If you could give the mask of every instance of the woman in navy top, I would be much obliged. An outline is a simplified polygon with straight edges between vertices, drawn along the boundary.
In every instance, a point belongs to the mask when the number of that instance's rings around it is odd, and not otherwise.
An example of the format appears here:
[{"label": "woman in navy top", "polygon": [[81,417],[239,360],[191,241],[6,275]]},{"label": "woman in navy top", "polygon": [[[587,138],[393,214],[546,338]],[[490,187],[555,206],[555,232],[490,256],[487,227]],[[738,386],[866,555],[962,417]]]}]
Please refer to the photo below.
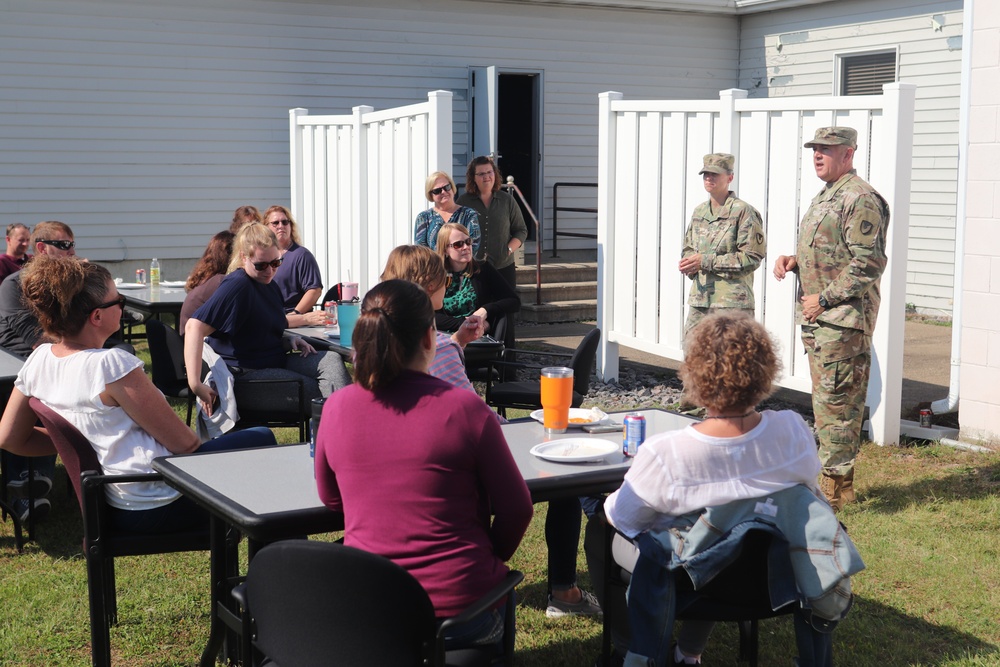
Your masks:
[{"label": "woman in navy top", "polygon": [[[203,339],[222,357],[238,379],[303,380],[306,400],[325,396],[351,382],[340,354],[317,351],[300,337],[284,335],[288,325],[279,288],[273,282],[275,272],[283,261],[275,234],[261,223],[251,223],[242,228],[235,239],[229,273],[209,300],[196,311],[185,326],[185,362],[191,390],[196,394],[209,415],[217,394],[215,390],[201,381]],[[249,409],[276,409],[274,385],[263,383],[256,392],[251,385],[241,398],[241,405]],[[282,397],[286,402],[296,400],[290,395]]]}]

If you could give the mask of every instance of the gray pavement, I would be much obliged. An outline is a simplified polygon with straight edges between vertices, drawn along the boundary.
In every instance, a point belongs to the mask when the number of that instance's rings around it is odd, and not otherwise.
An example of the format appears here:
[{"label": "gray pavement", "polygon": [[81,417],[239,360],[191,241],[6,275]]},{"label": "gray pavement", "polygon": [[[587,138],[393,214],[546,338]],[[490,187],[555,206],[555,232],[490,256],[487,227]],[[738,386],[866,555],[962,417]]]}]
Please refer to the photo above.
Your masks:
[{"label": "gray pavement", "polygon": [[[914,320],[906,322],[904,345],[904,369],[901,418],[916,420],[920,407],[925,407],[931,402],[948,396],[950,379],[951,327]],[[595,326],[596,322],[572,322],[570,323],[534,324],[519,323],[516,331],[518,343],[570,352],[576,348],[582,337]],[[621,363],[662,370],[667,374],[675,374],[679,367],[680,362],[620,346]],[[809,395],[783,389],[779,396],[784,400],[809,404]],[[949,416],[939,416],[936,420],[947,420]]]}]

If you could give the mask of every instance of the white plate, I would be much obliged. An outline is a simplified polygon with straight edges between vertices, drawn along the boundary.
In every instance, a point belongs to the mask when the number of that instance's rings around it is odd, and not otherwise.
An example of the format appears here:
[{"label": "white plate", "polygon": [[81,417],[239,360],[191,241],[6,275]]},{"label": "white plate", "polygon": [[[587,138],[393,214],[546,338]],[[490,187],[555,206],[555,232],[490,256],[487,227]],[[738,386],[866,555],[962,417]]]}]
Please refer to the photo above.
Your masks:
[{"label": "white plate", "polygon": [[175,288],[184,287],[187,283],[184,281],[161,281],[160,286],[170,288]]},{"label": "white plate", "polygon": [[339,328],[335,327],[328,330],[324,331],[324,335],[326,338],[339,340],[340,334]]},{"label": "white plate", "polygon": [[536,445],[529,452],[535,456],[550,461],[563,463],[584,462],[601,460],[609,454],[621,450],[621,444],[612,441],[599,438],[579,438],[565,438]]},{"label": "white plate", "polygon": [[[607,418],[607,415],[598,409],[593,409],[571,408],[569,411],[569,419],[583,419],[587,421],[576,422],[570,421],[568,427],[580,427],[597,424]],[[529,416],[540,423],[544,423],[544,411],[540,409],[532,412]]]},{"label": "white plate", "polygon": [[139,283],[129,283],[123,282],[121,283],[116,283],[116,288],[121,289],[141,289],[146,287],[146,285]]}]

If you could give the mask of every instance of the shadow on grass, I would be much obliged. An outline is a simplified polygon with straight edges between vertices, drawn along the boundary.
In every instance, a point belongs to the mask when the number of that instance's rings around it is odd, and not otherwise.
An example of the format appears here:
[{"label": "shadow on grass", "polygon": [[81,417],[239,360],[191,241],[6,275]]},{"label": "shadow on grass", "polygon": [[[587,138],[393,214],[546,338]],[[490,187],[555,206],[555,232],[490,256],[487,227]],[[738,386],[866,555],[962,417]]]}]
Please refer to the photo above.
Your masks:
[{"label": "shadow on grass", "polygon": [[884,483],[871,485],[859,496],[863,511],[872,511],[886,514],[902,512],[918,504],[953,502],[986,498],[1000,493],[1000,463],[982,466],[970,465],[957,466],[946,475],[935,478],[924,478],[907,484]]}]

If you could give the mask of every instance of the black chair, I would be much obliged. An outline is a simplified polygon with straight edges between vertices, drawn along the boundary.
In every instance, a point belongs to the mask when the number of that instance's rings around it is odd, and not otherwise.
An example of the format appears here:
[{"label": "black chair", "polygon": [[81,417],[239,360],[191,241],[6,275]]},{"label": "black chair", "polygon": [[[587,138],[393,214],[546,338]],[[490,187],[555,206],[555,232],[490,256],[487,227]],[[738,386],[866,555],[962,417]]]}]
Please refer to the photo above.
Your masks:
[{"label": "black chair", "polygon": [[121,475],[103,475],[93,446],[76,428],[36,398],[30,398],[28,402],[47,430],[63,463],[76,493],[83,517],[83,550],[87,567],[92,649],[92,663],[94,667],[109,667],[111,663],[110,626],[117,623],[117,599],[115,579],[115,557],[204,550],[209,548],[209,530],[153,534],[125,532],[112,528],[109,520],[105,486],[110,483],[147,482],[163,479],[158,473]]},{"label": "black chair", "polygon": [[[537,377],[531,380],[500,382],[493,382],[493,369],[508,368],[539,370],[541,366],[526,363],[501,360],[491,362],[487,380],[485,399],[487,404],[498,409],[501,415],[506,416],[506,408],[535,409],[541,408],[540,381]],[[547,352],[508,348],[503,351],[503,358],[516,354],[518,358],[534,356],[559,357],[569,358],[568,366],[574,370],[573,395],[572,407],[579,407],[589,390],[590,374],[595,362],[597,350],[600,340],[600,330],[595,328],[586,335],[572,354]]]},{"label": "black chair", "polygon": [[[298,380],[254,380],[237,377],[234,383],[234,394],[240,418],[236,428],[240,429],[258,426],[273,428],[284,427],[299,428],[299,441],[306,441],[310,414],[302,382]],[[185,399],[187,403],[187,424],[191,426],[192,410],[195,397],[188,387],[183,351],[183,340],[178,332],[158,320],[148,319],[146,325],[151,360],[153,382],[165,395]],[[273,409],[255,410],[243,407],[248,402],[240,400],[247,388],[259,384],[266,384],[274,389],[274,396],[290,397],[291,407],[283,407],[281,401],[276,400]],[[208,371],[203,363],[202,374]]]},{"label": "black chair", "polygon": [[[752,529],[745,534],[740,544],[739,554],[712,580],[697,590],[683,569],[673,572],[676,595],[674,616],[677,621],[693,620],[737,623],[739,631],[738,659],[758,667],[759,620],[786,615],[795,615],[798,650],[809,655],[808,665],[832,665],[831,631],[837,622],[813,620],[802,610],[799,598],[772,604],[769,575],[791,576],[792,566],[788,554],[788,544],[781,537],[764,530]],[[615,564],[611,556],[611,540],[616,533],[610,528],[605,556],[604,592],[610,596],[616,588],[621,601],[624,597],[624,590],[630,583],[631,575]],[[610,665],[611,641],[610,630],[614,622],[613,614],[625,612],[622,604],[604,604],[605,615],[602,642],[602,665]],[[824,630],[817,629],[814,625],[822,625]]]},{"label": "black chair", "polygon": [[[11,454],[5,450],[0,450],[0,519],[5,520],[9,517],[12,522],[16,549],[19,553],[23,552],[23,548],[25,540],[22,530],[22,522],[7,496],[7,484],[11,480],[8,473],[9,465],[8,458]],[[35,529],[33,514],[29,512],[25,528],[27,529],[27,540],[35,541]],[[33,478],[34,470],[34,465],[29,459],[27,471],[29,480]],[[28,484],[29,491],[27,497],[29,505],[33,504],[34,498],[30,491],[32,485]]]},{"label": "black chair", "polygon": [[189,390],[183,356],[183,340],[179,334],[159,320],[151,318],[146,323],[146,333],[151,359],[152,382],[164,395],[185,400],[187,404],[186,424],[190,427],[195,395]]},{"label": "black chair", "polygon": [[[382,556],[334,543],[290,539],[261,548],[249,565],[246,584],[235,592],[244,610],[244,651],[258,650],[273,667],[315,667],[331,665],[376,665],[380,667],[512,664],[514,633],[513,588],[524,579],[519,571],[511,571],[503,582],[458,616],[448,619],[438,629],[431,600],[417,581],[404,569]],[[500,602],[506,596],[504,647],[499,657],[488,647],[444,652],[442,633],[449,627],[465,622]],[[247,651],[243,663],[249,664]]]}]

